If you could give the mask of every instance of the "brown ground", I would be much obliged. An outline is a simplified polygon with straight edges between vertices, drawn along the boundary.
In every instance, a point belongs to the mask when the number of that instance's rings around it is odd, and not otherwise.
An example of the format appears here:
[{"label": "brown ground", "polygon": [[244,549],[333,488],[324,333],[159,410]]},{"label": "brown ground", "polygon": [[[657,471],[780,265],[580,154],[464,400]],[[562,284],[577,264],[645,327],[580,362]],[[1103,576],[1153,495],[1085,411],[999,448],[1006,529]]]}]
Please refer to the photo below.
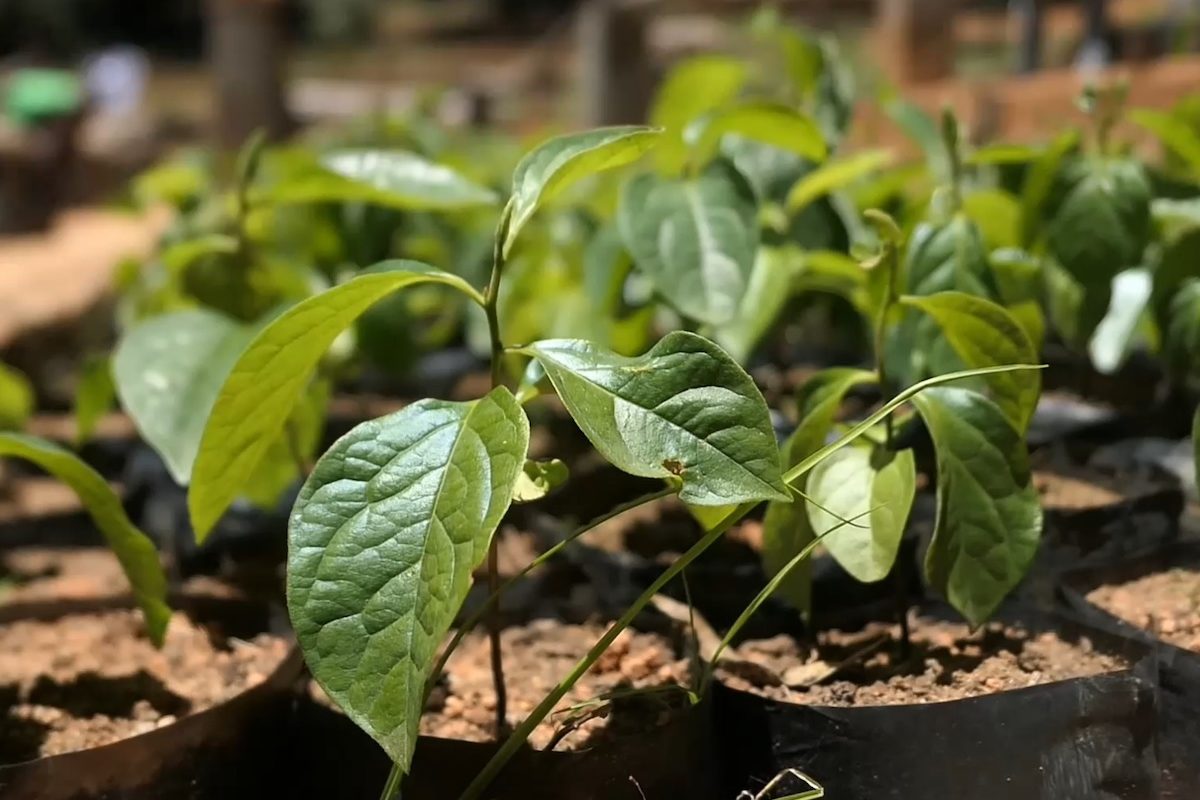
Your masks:
[{"label": "brown ground", "polygon": [[915,615],[911,618],[913,654],[907,659],[897,658],[898,626],[877,624],[857,632],[830,631],[820,634],[817,648],[811,652],[792,638],[783,636],[741,644],[718,672],[734,688],[789,702],[831,706],[892,705],[949,701],[1122,669],[1127,665],[1122,659],[1094,650],[1089,640],[1065,641],[1052,632],[1034,633],[993,621],[972,635],[964,623],[943,621]]},{"label": "brown ground", "polygon": [[[608,628],[602,623],[571,625],[548,619],[504,630],[502,638],[510,721],[519,722],[551,691]],[[686,686],[689,672],[687,661],[679,657],[673,643],[661,635],[626,630],[530,737],[534,747],[545,748],[568,717],[564,710],[615,691]],[[488,639],[482,632],[467,636],[450,660],[446,673],[433,694],[421,724],[422,734],[476,741],[490,741],[494,736],[494,703]],[[584,748],[600,734],[613,735],[646,730],[685,702],[684,693],[672,690],[618,702],[607,719],[591,719],[564,739],[557,749],[574,750]]]},{"label": "brown ground", "polygon": [[1131,624],[1151,632],[1165,641],[1182,648],[1200,652],[1200,568],[1177,568],[1146,576],[1123,584],[1098,587],[1086,596],[1089,601]]},{"label": "brown ground", "polygon": [[107,597],[129,593],[129,584],[114,554],[105,548],[52,549],[48,548],[24,548],[0,555],[0,604],[34,601]]},{"label": "brown ground", "polygon": [[285,640],[264,634],[251,641],[223,640],[216,632],[195,626],[181,613],[173,618],[163,650],[155,650],[144,636],[141,621],[136,611],[120,610],[94,614],[73,615],[54,621],[23,621],[0,626],[0,743],[0,763],[9,763],[106,744],[169,725],[179,717],[208,709],[265,680],[284,658],[288,648]]}]

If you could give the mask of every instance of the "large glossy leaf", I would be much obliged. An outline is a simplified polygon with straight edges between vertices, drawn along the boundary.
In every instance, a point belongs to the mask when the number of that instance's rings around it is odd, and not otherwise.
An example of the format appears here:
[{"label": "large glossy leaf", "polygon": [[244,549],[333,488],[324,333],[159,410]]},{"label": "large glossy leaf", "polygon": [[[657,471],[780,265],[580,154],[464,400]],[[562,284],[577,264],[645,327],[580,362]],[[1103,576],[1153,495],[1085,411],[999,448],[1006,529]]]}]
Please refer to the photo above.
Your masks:
[{"label": "large glossy leaf", "polygon": [[72,453],[48,441],[16,433],[1,433],[0,438],[0,456],[10,456],[30,461],[68,485],[78,496],[120,563],[131,585],[134,597],[143,614],[149,637],[157,646],[162,643],[171,612],[166,602],[167,583],[153,542],[129,521],[120,499],[98,473]]},{"label": "large glossy leaf", "polygon": [[[877,378],[873,372],[846,368],[832,368],[819,373],[804,385],[799,402],[800,424],[784,445],[784,462],[790,469],[821,449],[825,444],[836,415],[847,392],[856,386],[872,382]],[[804,499],[798,495],[790,500],[769,502],[763,520],[763,565],[768,575],[775,575],[788,564],[815,535],[810,524]],[[791,572],[780,588],[780,595],[800,611],[807,611],[810,604],[810,574],[807,567],[801,566]],[[802,476],[793,484],[800,492],[805,490],[808,476]]]},{"label": "large glossy leaf", "polygon": [[503,246],[505,254],[509,252],[520,231],[540,206],[548,202],[572,184],[591,175],[631,163],[639,158],[654,145],[661,135],[661,130],[640,126],[619,126],[556,137],[544,143],[526,155],[516,167],[510,204],[510,216]]},{"label": "large glossy leaf", "polygon": [[688,153],[683,140],[684,129],[703,114],[724,107],[737,96],[748,76],[747,66],[742,61],[728,56],[705,55],[691,58],[674,66],[659,88],[650,112],[650,123],[666,130],[665,142],[656,152],[656,159],[666,173],[674,173],[683,166]]},{"label": "large glossy leaf", "polygon": [[478,293],[459,277],[418,262],[396,261],[382,263],[345,283],[293,306],[261,330],[235,363],[214,404],[199,445],[188,498],[190,515],[198,538],[202,540],[231,503],[284,426],[318,362],[336,338],[377,301],[407,286],[422,283],[437,283],[452,286],[479,301]]},{"label": "large glossy leaf", "polygon": [[716,153],[723,137],[729,133],[789,152],[812,161],[820,161],[826,157],[827,147],[819,127],[813,120],[804,114],[785,106],[752,101],[716,112],[693,123],[687,131],[687,138],[694,139],[693,150],[695,163],[704,164]]},{"label": "large glossy leaf", "polygon": [[697,178],[686,180],[665,179],[645,173],[629,183],[622,195],[619,218],[622,235],[639,268],[650,277],[659,293],[687,316],[717,326],[734,318],[751,277],[758,240],[758,231],[754,193],[741,175],[727,162],[717,161]]},{"label": "large glossy leaf", "polygon": [[1121,272],[1113,278],[1112,292],[1108,312],[1094,331],[1089,346],[1089,354],[1096,369],[1103,374],[1114,374],[1123,364],[1132,346],[1139,325],[1150,301],[1152,289],[1152,275],[1148,269],[1139,267]]},{"label": "large glossy leaf", "polygon": [[866,151],[829,161],[801,178],[791,189],[787,197],[786,204],[789,211],[796,211],[828,193],[842,189],[876,172],[889,164],[892,157],[889,151]]},{"label": "large glossy leaf", "polygon": [[[810,525],[815,532],[835,531],[822,540],[824,546],[843,568],[861,582],[876,582],[886,578],[895,563],[915,493],[915,461],[911,450],[892,452],[881,446],[869,444],[843,448],[820,463],[808,476],[806,492],[813,502],[806,503]],[[841,520],[864,518],[866,523],[838,527]]]},{"label": "large glossy leaf", "polygon": [[209,413],[234,364],[254,336],[255,328],[209,310],[191,309],[154,317],[136,326],[123,336],[114,355],[113,369],[121,404],[133,419],[141,435],[162,457],[174,479],[181,485],[189,484],[194,461]]},{"label": "large glossy leaf", "polygon": [[751,378],[723,351],[705,338],[686,332],[671,332],[642,357],[621,357],[581,340],[548,340],[533,344],[525,351],[540,361],[571,415],[595,447],[613,464],[630,474],[680,481],[680,499],[699,506],[729,505],[758,500],[789,498],[782,482],[778,450],[767,407]]},{"label": "large glossy leaf", "polygon": [[[940,292],[926,297],[903,297],[902,302],[927,314],[935,320],[952,349],[967,368],[1037,363],[1038,354],[1022,325],[1003,307],[988,300],[959,292]],[[1037,404],[1041,383],[1040,371],[1031,370],[993,374],[986,379],[994,401],[1014,427],[1021,432],[1027,430]]]},{"label": "large glossy leaf", "polygon": [[34,410],[35,399],[32,385],[26,376],[18,370],[0,363],[0,430],[17,430],[22,429]]},{"label": "large glossy leaf", "polygon": [[984,623],[1025,575],[1036,554],[1042,528],[1042,511],[1032,482],[1024,440],[995,404],[979,393],[957,388],[929,388],[912,398],[929,429],[937,452],[938,513],[925,564],[927,579],[974,626]]},{"label": "large glossy leaf", "polygon": [[1151,189],[1144,169],[1139,162],[1123,159],[1098,160],[1082,159],[1070,163],[1063,171],[1052,205],[1055,211],[1047,234],[1050,250],[1064,269],[1083,285],[1106,284],[1119,272],[1140,265],[1150,232]]},{"label": "large glossy leaf", "polygon": [[267,199],[276,203],[358,202],[406,210],[454,210],[494,204],[498,201],[495,192],[474,183],[448,167],[431,162],[415,154],[403,151],[371,150],[342,150],[325,154],[320,164],[297,170],[267,191]]},{"label": "large glossy leaf", "polygon": [[289,524],[288,610],[313,676],[347,715],[375,739],[394,761],[407,768],[415,746],[426,684],[438,647],[469,591],[472,570],[483,560],[495,530],[507,510],[527,453],[529,422],[512,394],[502,386],[478,401],[463,403],[423,400],[393,414],[355,427],[323,456],[302,490]]}]

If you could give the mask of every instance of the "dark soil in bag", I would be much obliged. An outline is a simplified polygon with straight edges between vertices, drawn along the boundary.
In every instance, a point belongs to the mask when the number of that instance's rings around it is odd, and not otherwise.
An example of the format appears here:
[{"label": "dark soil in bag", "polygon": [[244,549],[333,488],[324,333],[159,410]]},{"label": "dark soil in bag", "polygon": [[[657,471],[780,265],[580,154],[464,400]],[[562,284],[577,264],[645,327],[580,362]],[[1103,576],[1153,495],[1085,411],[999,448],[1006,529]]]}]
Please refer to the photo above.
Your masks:
[{"label": "dark soil in bag", "polygon": [[176,598],[177,606],[186,609],[173,616],[164,647],[157,651],[145,637],[140,618],[126,600],[32,602],[0,608],[0,795],[9,800],[138,800],[260,797],[270,787],[289,704],[289,690],[302,664],[287,636],[269,633],[278,617],[265,606],[248,601],[208,598]]},{"label": "dark soil in bag", "polygon": [[1158,651],[1160,703],[1159,755],[1163,776],[1163,797],[1167,800],[1190,800],[1200,796],[1200,544],[1183,544],[1119,564],[1068,573],[1062,585],[1062,596],[1071,608],[1090,622],[1151,643]]},{"label": "dark soil in bag", "polygon": [[827,797],[881,800],[924,800],[1041,798],[1059,800],[1153,800],[1158,794],[1154,739],[1156,706],[1153,650],[1130,640],[1059,619],[1020,614],[971,634],[966,625],[938,608],[912,616],[912,651],[902,655],[897,644],[898,626],[875,625],[856,631],[828,631],[813,649],[786,638],[742,644],[720,668],[714,694],[718,748],[727,756],[723,790],[728,798],[743,790],[755,793],[785,769],[800,769],[825,787]]}]

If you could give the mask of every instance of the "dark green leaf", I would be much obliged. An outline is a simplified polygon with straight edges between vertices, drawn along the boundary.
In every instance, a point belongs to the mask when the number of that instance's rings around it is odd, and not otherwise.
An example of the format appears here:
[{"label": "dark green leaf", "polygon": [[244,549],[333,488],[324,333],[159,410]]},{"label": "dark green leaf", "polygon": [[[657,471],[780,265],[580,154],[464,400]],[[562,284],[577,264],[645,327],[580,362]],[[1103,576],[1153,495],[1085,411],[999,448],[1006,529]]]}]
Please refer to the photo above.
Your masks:
[{"label": "dark green leaf", "polygon": [[700,176],[691,180],[666,180],[647,173],[630,182],[623,193],[619,214],[622,235],[637,265],[650,277],[659,292],[685,315],[717,326],[734,318],[749,282],[758,242],[755,199],[749,185],[727,162],[717,161]]},{"label": "dark green leaf", "polygon": [[1106,284],[1119,272],[1140,265],[1150,233],[1151,188],[1143,167],[1137,161],[1081,159],[1068,164],[1059,180],[1048,237],[1050,250],[1064,269],[1083,285]]},{"label": "dark green leaf", "polygon": [[529,432],[528,421],[512,394],[502,387],[469,404],[424,399],[388,416],[359,425],[322,457],[301,492],[289,524],[288,605],[292,621],[312,674],[333,700],[401,766],[408,768],[416,742],[426,683],[439,646],[466,597],[474,568],[481,563],[510,501],[525,458]]},{"label": "dark green leaf", "polygon": [[203,432],[193,470],[189,496],[189,511],[198,538],[202,540],[235,498],[272,443],[276,441],[318,363],[335,339],[373,304],[396,291],[413,284],[428,283],[450,285],[481,303],[479,293],[457,276],[415,261],[389,261],[363,272],[350,281],[293,306],[261,330],[234,365],[217,398]]},{"label": "dark green leaf", "polygon": [[892,453],[880,445],[846,447],[818,464],[808,476],[806,492],[813,502],[807,502],[807,513],[812,530],[821,533],[834,530],[842,520],[866,518],[867,524],[846,525],[823,538],[823,545],[844,569],[861,582],[875,582],[885,579],[894,565],[915,494],[915,463],[911,449]]},{"label": "dark green leaf", "polygon": [[1008,422],[999,408],[987,398],[969,390],[954,388],[929,388],[912,398],[930,431],[937,452],[938,514],[925,565],[927,580],[975,627],[985,622],[1026,573],[1036,554],[1042,530],[1042,511],[1032,482],[1024,439]]},{"label": "dark green leaf", "polygon": [[571,185],[588,176],[628,164],[638,159],[658,141],[662,131],[641,126],[622,126],[594,130],[550,139],[526,155],[517,166],[513,178],[512,196],[509,203],[510,215],[503,246],[505,255],[509,252],[520,231],[539,207],[550,201]]},{"label": "dark green leaf", "polygon": [[78,496],[120,563],[131,585],[135,599],[143,614],[149,636],[156,646],[161,645],[171,613],[166,601],[167,583],[153,542],[130,522],[119,498],[100,475],[72,453],[48,441],[16,433],[0,433],[0,456],[16,457],[32,462],[68,485]]},{"label": "dark green leaf", "polygon": [[698,335],[673,331],[640,358],[621,357],[581,340],[548,340],[531,345],[526,351],[542,364],[571,415],[595,447],[612,463],[630,474],[680,481],[680,499],[695,505],[710,506],[789,497],[781,481],[778,450],[766,405],[750,377],[718,346]]},{"label": "dark green leaf", "polygon": [[[903,304],[919,309],[934,319],[951,347],[965,366],[971,368],[1038,363],[1038,354],[1021,324],[1003,307],[988,300],[958,292],[942,292],[924,297],[902,297]],[[991,375],[987,380],[993,399],[1009,421],[1019,431],[1026,432],[1037,404],[1041,382],[1040,372],[1032,370]]]}]

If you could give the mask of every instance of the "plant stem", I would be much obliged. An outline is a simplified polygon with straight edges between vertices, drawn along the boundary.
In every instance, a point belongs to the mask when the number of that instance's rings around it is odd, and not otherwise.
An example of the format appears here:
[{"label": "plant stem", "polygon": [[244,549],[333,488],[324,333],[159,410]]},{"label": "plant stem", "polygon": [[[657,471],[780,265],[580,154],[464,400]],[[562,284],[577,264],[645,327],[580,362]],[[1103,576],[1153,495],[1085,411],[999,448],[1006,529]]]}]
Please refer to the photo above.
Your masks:
[{"label": "plant stem", "polygon": [[457,648],[461,641],[479,622],[497,602],[502,593],[535,569],[550,560],[581,536],[620,515],[639,506],[653,502],[673,494],[675,489],[668,487],[661,490],[647,494],[618,506],[606,513],[579,527],[560,542],[545,551],[517,574],[511,577],[496,590],[492,592],[482,607],[457,628],[454,636],[446,646],[430,674],[425,693],[427,698],[435,682],[444,670],[449,658]]},{"label": "plant stem", "polygon": [[[488,554],[488,590],[498,601],[489,605],[488,625],[491,655],[490,662],[496,701],[495,710],[495,727],[497,740],[508,733],[507,699],[501,647],[501,621],[499,604],[500,584],[498,569],[498,554],[499,530],[490,543]],[[503,369],[504,347],[501,336],[498,314],[499,289],[504,265],[503,242],[506,237],[510,212],[506,209],[501,218],[495,239],[492,268],[488,286],[484,296],[484,307],[490,335],[490,356],[491,382],[493,389],[503,384]]]},{"label": "plant stem", "polygon": [[517,728],[468,787],[460,800],[476,800],[528,739],[532,732],[608,648],[617,637],[649,603],[660,590],[723,535],[744,513],[739,506],[739,512],[733,513],[707,533],[682,555],[650,585],[577,664],[563,681],[558,684]]},{"label": "plant stem", "polygon": [[393,800],[399,790],[401,782],[404,776],[404,772],[398,763],[393,763],[391,770],[382,792],[380,796],[380,800]]}]

